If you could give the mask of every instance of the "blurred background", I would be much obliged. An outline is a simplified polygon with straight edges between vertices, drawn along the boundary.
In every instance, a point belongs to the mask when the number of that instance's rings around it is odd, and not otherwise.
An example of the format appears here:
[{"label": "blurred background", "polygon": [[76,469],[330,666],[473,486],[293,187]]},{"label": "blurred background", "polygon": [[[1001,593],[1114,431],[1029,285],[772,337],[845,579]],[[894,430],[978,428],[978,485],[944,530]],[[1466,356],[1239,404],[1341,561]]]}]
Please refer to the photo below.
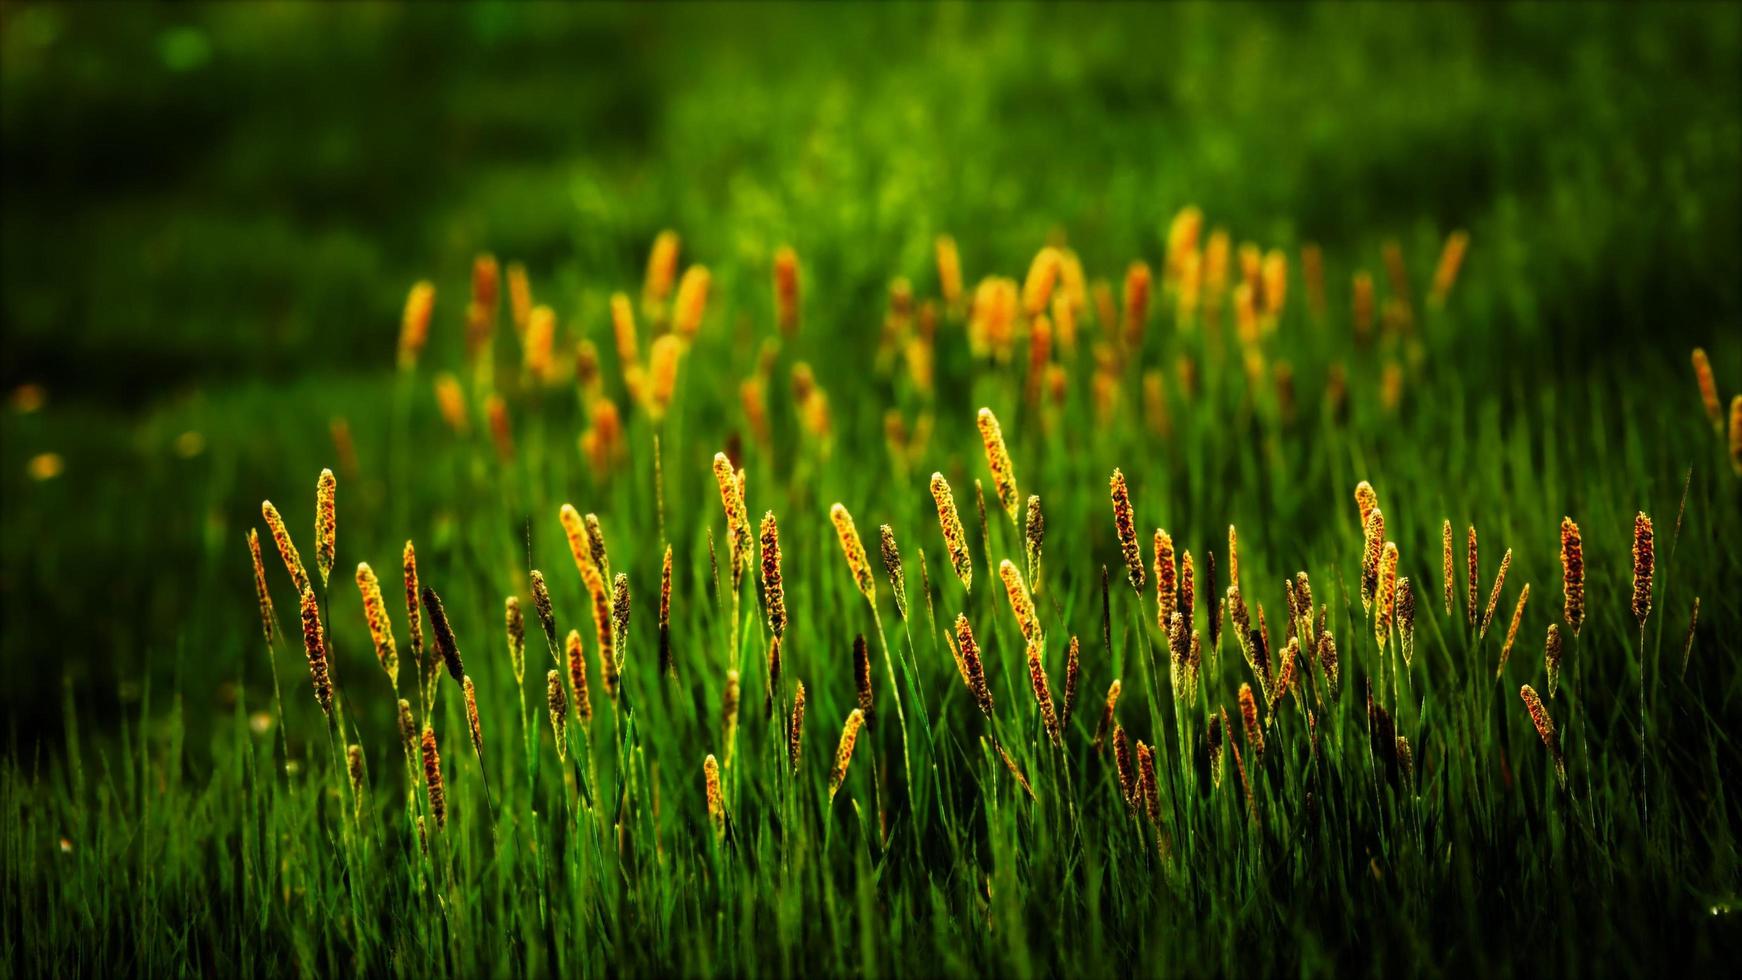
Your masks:
[{"label": "blurred background", "polygon": [[682,232],[686,257],[712,266],[719,295],[765,295],[769,253],[790,241],[825,312],[806,329],[838,333],[840,374],[873,342],[891,277],[930,283],[933,236],[956,234],[970,275],[1020,273],[1040,243],[1063,236],[1099,275],[1160,254],[1168,218],[1190,202],[1241,237],[1289,249],[1319,242],[1337,283],[1393,236],[1426,261],[1452,227],[1472,233],[1465,278],[1486,281],[1470,352],[1545,383],[1590,384],[1649,362],[1683,371],[1692,345],[1712,346],[1721,377],[1737,378],[1742,269],[1742,8],[1733,5],[1557,6],[715,5],[36,4],[0,3],[0,386],[0,676],[9,743],[26,746],[58,726],[59,678],[134,698],[133,680],[229,660],[252,615],[240,542],[261,495],[292,497],[303,515],[334,416],[367,414],[368,393],[391,374],[401,306],[413,280],[432,278],[451,320],[480,250],[521,261],[570,334],[605,335],[608,293],[637,287],[650,240],[666,226]]}]

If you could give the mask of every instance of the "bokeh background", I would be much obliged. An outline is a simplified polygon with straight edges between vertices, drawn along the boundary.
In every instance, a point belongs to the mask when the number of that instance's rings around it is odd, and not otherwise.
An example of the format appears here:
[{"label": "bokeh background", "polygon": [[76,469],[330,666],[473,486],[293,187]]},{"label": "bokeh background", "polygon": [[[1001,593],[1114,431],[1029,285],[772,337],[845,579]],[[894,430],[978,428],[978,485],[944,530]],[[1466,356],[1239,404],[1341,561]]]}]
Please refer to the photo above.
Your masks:
[{"label": "bokeh background", "polygon": [[[0,702],[14,747],[54,737],[63,674],[96,700],[136,698],[142,681],[230,669],[254,612],[240,540],[263,495],[303,500],[330,454],[329,419],[350,417],[364,456],[384,450],[368,413],[392,365],[400,308],[412,280],[433,278],[440,296],[461,297],[475,252],[521,260],[569,334],[603,334],[608,293],[636,285],[653,234],[678,228],[688,256],[713,267],[718,297],[764,296],[770,252],[789,241],[805,259],[811,330],[833,333],[835,357],[816,363],[822,381],[852,372],[875,340],[884,289],[896,274],[930,283],[932,237],[954,232],[971,274],[1020,272],[1041,242],[1061,235],[1101,274],[1160,252],[1167,219],[1189,202],[1242,237],[1290,249],[1317,241],[1336,284],[1393,236],[1424,257],[1456,226],[1473,236],[1465,277],[1489,282],[1467,314],[1469,357],[1492,359],[1496,393],[1515,383],[1589,385],[1683,377],[1689,347],[1706,344],[1722,377],[1742,377],[1742,84],[1742,7],[1715,4],[1630,6],[756,5],[181,5],[0,3],[0,381],[8,395],[0,420]],[[434,341],[457,350],[457,328]]]}]

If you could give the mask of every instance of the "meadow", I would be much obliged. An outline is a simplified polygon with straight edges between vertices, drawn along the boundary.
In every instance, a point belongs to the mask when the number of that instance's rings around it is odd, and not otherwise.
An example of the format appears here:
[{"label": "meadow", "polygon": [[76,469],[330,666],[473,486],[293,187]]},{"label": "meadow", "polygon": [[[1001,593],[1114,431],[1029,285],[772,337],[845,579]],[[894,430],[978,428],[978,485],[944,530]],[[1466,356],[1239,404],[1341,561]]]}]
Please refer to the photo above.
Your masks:
[{"label": "meadow", "polygon": [[[0,762],[0,943],[7,974],[785,975],[1636,974],[1668,965],[1713,974],[1742,950],[1735,771],[1742,619],[1742,199],[1742,17],[1735,8],[780,7],[81,8],[48,5],[0,11],[6,179],[0,627],[8,735]],[[117,134],[137,151],[124,167],[100,150]]]}]

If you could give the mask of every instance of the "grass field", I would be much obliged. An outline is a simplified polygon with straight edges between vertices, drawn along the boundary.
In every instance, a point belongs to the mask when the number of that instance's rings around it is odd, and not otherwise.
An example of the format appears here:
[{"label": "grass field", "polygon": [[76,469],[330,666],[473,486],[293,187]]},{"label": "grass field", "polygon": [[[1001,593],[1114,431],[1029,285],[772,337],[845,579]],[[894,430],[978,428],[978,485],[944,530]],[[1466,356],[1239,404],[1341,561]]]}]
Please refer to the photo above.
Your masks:
[{"label": "grass field", "polygon": [[0,10],[0,128],[4,149],[0,628],[7,735],[0,761],[0,944],[6,975],[173,974],[635,975],[1638,974],[1666,964],[1713,974],[1742,951],[1737,762],[1742,550],[1742,16],[1735,7],[574,7],[10,6]]}]

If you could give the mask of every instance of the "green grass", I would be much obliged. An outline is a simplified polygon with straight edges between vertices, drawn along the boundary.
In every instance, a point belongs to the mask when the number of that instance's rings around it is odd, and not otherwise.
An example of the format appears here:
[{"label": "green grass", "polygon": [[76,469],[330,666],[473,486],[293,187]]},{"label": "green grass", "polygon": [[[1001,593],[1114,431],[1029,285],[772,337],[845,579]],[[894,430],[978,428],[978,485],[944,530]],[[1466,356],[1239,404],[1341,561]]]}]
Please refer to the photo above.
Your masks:
[{"label": "green grass", "polygon": [[[1638,973],[1669,961],[1712,973],[1739,949],[1736,748],[1742,480],[1704,416],[1687,355],[1704,345],[1727,403],[1742,380],[1736,166],[1741,159],[1735,10],[1033,8],[848,10],[840,38],[818,14],[784,8],[650,13],[485,7],[419,13],[275,8],[268,17],[35,7],[3,14],[7,188],[4,381],[46,384],[46,409],[4,412],[0,601],[8,740],[0,765],[0,948],[10,973],[781,974]],[[1092,310],[1060,404],[1025,399],[1026,341],[1007,363],[972,356],[959,315],[938,322],[935,388],[920,388],[881,341],[891,279],[935,298],[934,235],[960,241],[968,280],[1021,273],[1051,235],[1114,286],[1133,257],[1160,264],[1168,219],[1187,201],[1234,235],[1290,256],[1289,302],[1262,355],[1293,370],[1292,413],[1270,377],[1249,387],[1233,326],[1181,328],[1159,286],[1143,347],[1118,369],[1119,405],[1097,409]],[[1230,754],[1214,786],[1198,739],[1253,673],[1226,632],[1191,707],[1175,703],[1152,593],[1126,584],[1107,492],[1115,466],[1129,479],[1145,561],[1156,526],[1197,559],[1199,627],[1210,618],[1207,555],[1227,588],[1227,526],[1239,527],[1240,583],[1282,649],[1284,581],[1305,570],[1342,655],[1340,689],[1315,674],[1273,711],[1261,760],[1240,740],[1257,816],[1250,819]],[[443,674],[434,711],[451,815],[420,847],[421,773],[409,770],[351,575],[360,560],[380,574],[400,643],[402,694],[417,705],[396,568],[407,537],[447,610],[479,697],[485,751],[473,753],[458,685]],[[536,296],[556,309],[565,372],[576,339],[601,349],[603,390],[624,411],[626,458],[602,474],[575,447],[588,420],[572,383],[528,386],[506,324],[486,383],[462,364],[463,306],[473,251],[526,261]],[[627,398],[605,311],[613,290],[637,294],[648,240],[667,225],[714,275],[707,315],[662,425]],[[334,732],[313,700],[286,570],[263,541],[281,641],[262,643],[243,538],[270,497],[312,569],[313,482],[323,466],[338,470],[338,562],[321,602],[345,724]],[[1046,743],[997,562],[1024,564],[1021,536],[998,507],[973,418],[982,405],[1001,419],[1022,493],[1041,496],[1047,527],[1038,603],[1053,697],[1062,698],[1066,642],[1081,639],[1083,682],[1060,750]],[[745,467],[750,517],[779,516],[789,618],[778,712],[764,714],[766,634],[753,567],[734,603],[712,457],[732,446]],[[525,683],[516,690],[502,620],[507,595],[530,611],[529,569],[549,577],[559,630],[585,636],[596,718],[559,765],[544,708],[544,644],[531,614]],[[556,519],[563,502],[596,514],[633,595],[620,703],[604,697],[588,600]],[[1372,481],[1418,603],[1413,665],[1380,654],[1359,599],[1361,536],[1352,489]],[[1564,791],[1517,695],[1526,682],[1545,694],[1543,636],[1561,617],[1561,516],[1583,527],[1589,614],[1549,707],[1567,757]],[[1503,551],[1514,553],[1494,626],[1482,641],[1440,604],[1441,521],[1480,530],[1482,602]],[[1396,237],[1409,261],[1416,331],[1356,344],[1347,283],[1364,268],[1389,296],[1378,243]],[[1110,757],[1092,746],[1108,684],[1118,677],[1120,724],[1157,750],[1162,826],[1127,812]],[[142,142],[140,174],[123,180],[96,163],[100,135],[131,119],[199,121],[208,140]],[[876,712],[837,797],[827,791],[861,635],[869,645]],[[415,372],[392,370],[399,303],[420,276],[438,285],[432,343]],[[804,328],[786,341],[774,330],[768,263],[784,241],[804,262]],[[974,548],[972,594],[951,573],[926,479],[949,478]],[[944,634],[959,612],[973,623],[997,711],[988,722],[960,680]],[[1630,612],[1633,517],[1656,521],[1655,602],[1642,632]],[[836,500],[852,511],[877,575],[875,606],[857,592],[827,515]],[[1469,258],[1443,312],[1421,302],[1445,233],[1470,228]],[[790,383],[802,361],[830,399],[832,439],[805,435]],[[1413,750],[1412,777],[1372,751],[1367,682]],[[659,581],[665,544],[673,550],[672,678],[657,673]],[[471,432],[449,431],[431,393],[440,370],[467,381]],[[1308,316],[1298,250],[1324,246],[1329,314]],[[882,523],[901,543],[909,616],[899,616],[876,551]],[[516,451],[499,460],[480,409],[485,385],[506,397]],[[790,773],[782,724],[796,680],[807,688],[803,765]],[[754,439],[738,393],[763,363],[773,439]],[[709,825],[702,759],[727,754],[725,839]],[[934,427],[909,460],[886,447],[887,410]],[[361,818],[338,760],[340,737],[367,759]],[[1163,372],[1169,429],[1152,430],[1141,376]],[[1505,628],[1524,583],[1532,590],[1509,663],[1494,677]],[[726,670],[738,667],[742,704],[735,742],[722,729]],[[350,472],[327,435],[330,418],[348,420],[359,460]],[[67,460],[59,479],[28,479],[26,461],[50,450]],[[1347,412],[1326,406],[1332,370],[1348,378]],[[1380,398],[1389,365],[1405,379],[1395,409]],[[973,483],[991,497],[982,543]]]}]

